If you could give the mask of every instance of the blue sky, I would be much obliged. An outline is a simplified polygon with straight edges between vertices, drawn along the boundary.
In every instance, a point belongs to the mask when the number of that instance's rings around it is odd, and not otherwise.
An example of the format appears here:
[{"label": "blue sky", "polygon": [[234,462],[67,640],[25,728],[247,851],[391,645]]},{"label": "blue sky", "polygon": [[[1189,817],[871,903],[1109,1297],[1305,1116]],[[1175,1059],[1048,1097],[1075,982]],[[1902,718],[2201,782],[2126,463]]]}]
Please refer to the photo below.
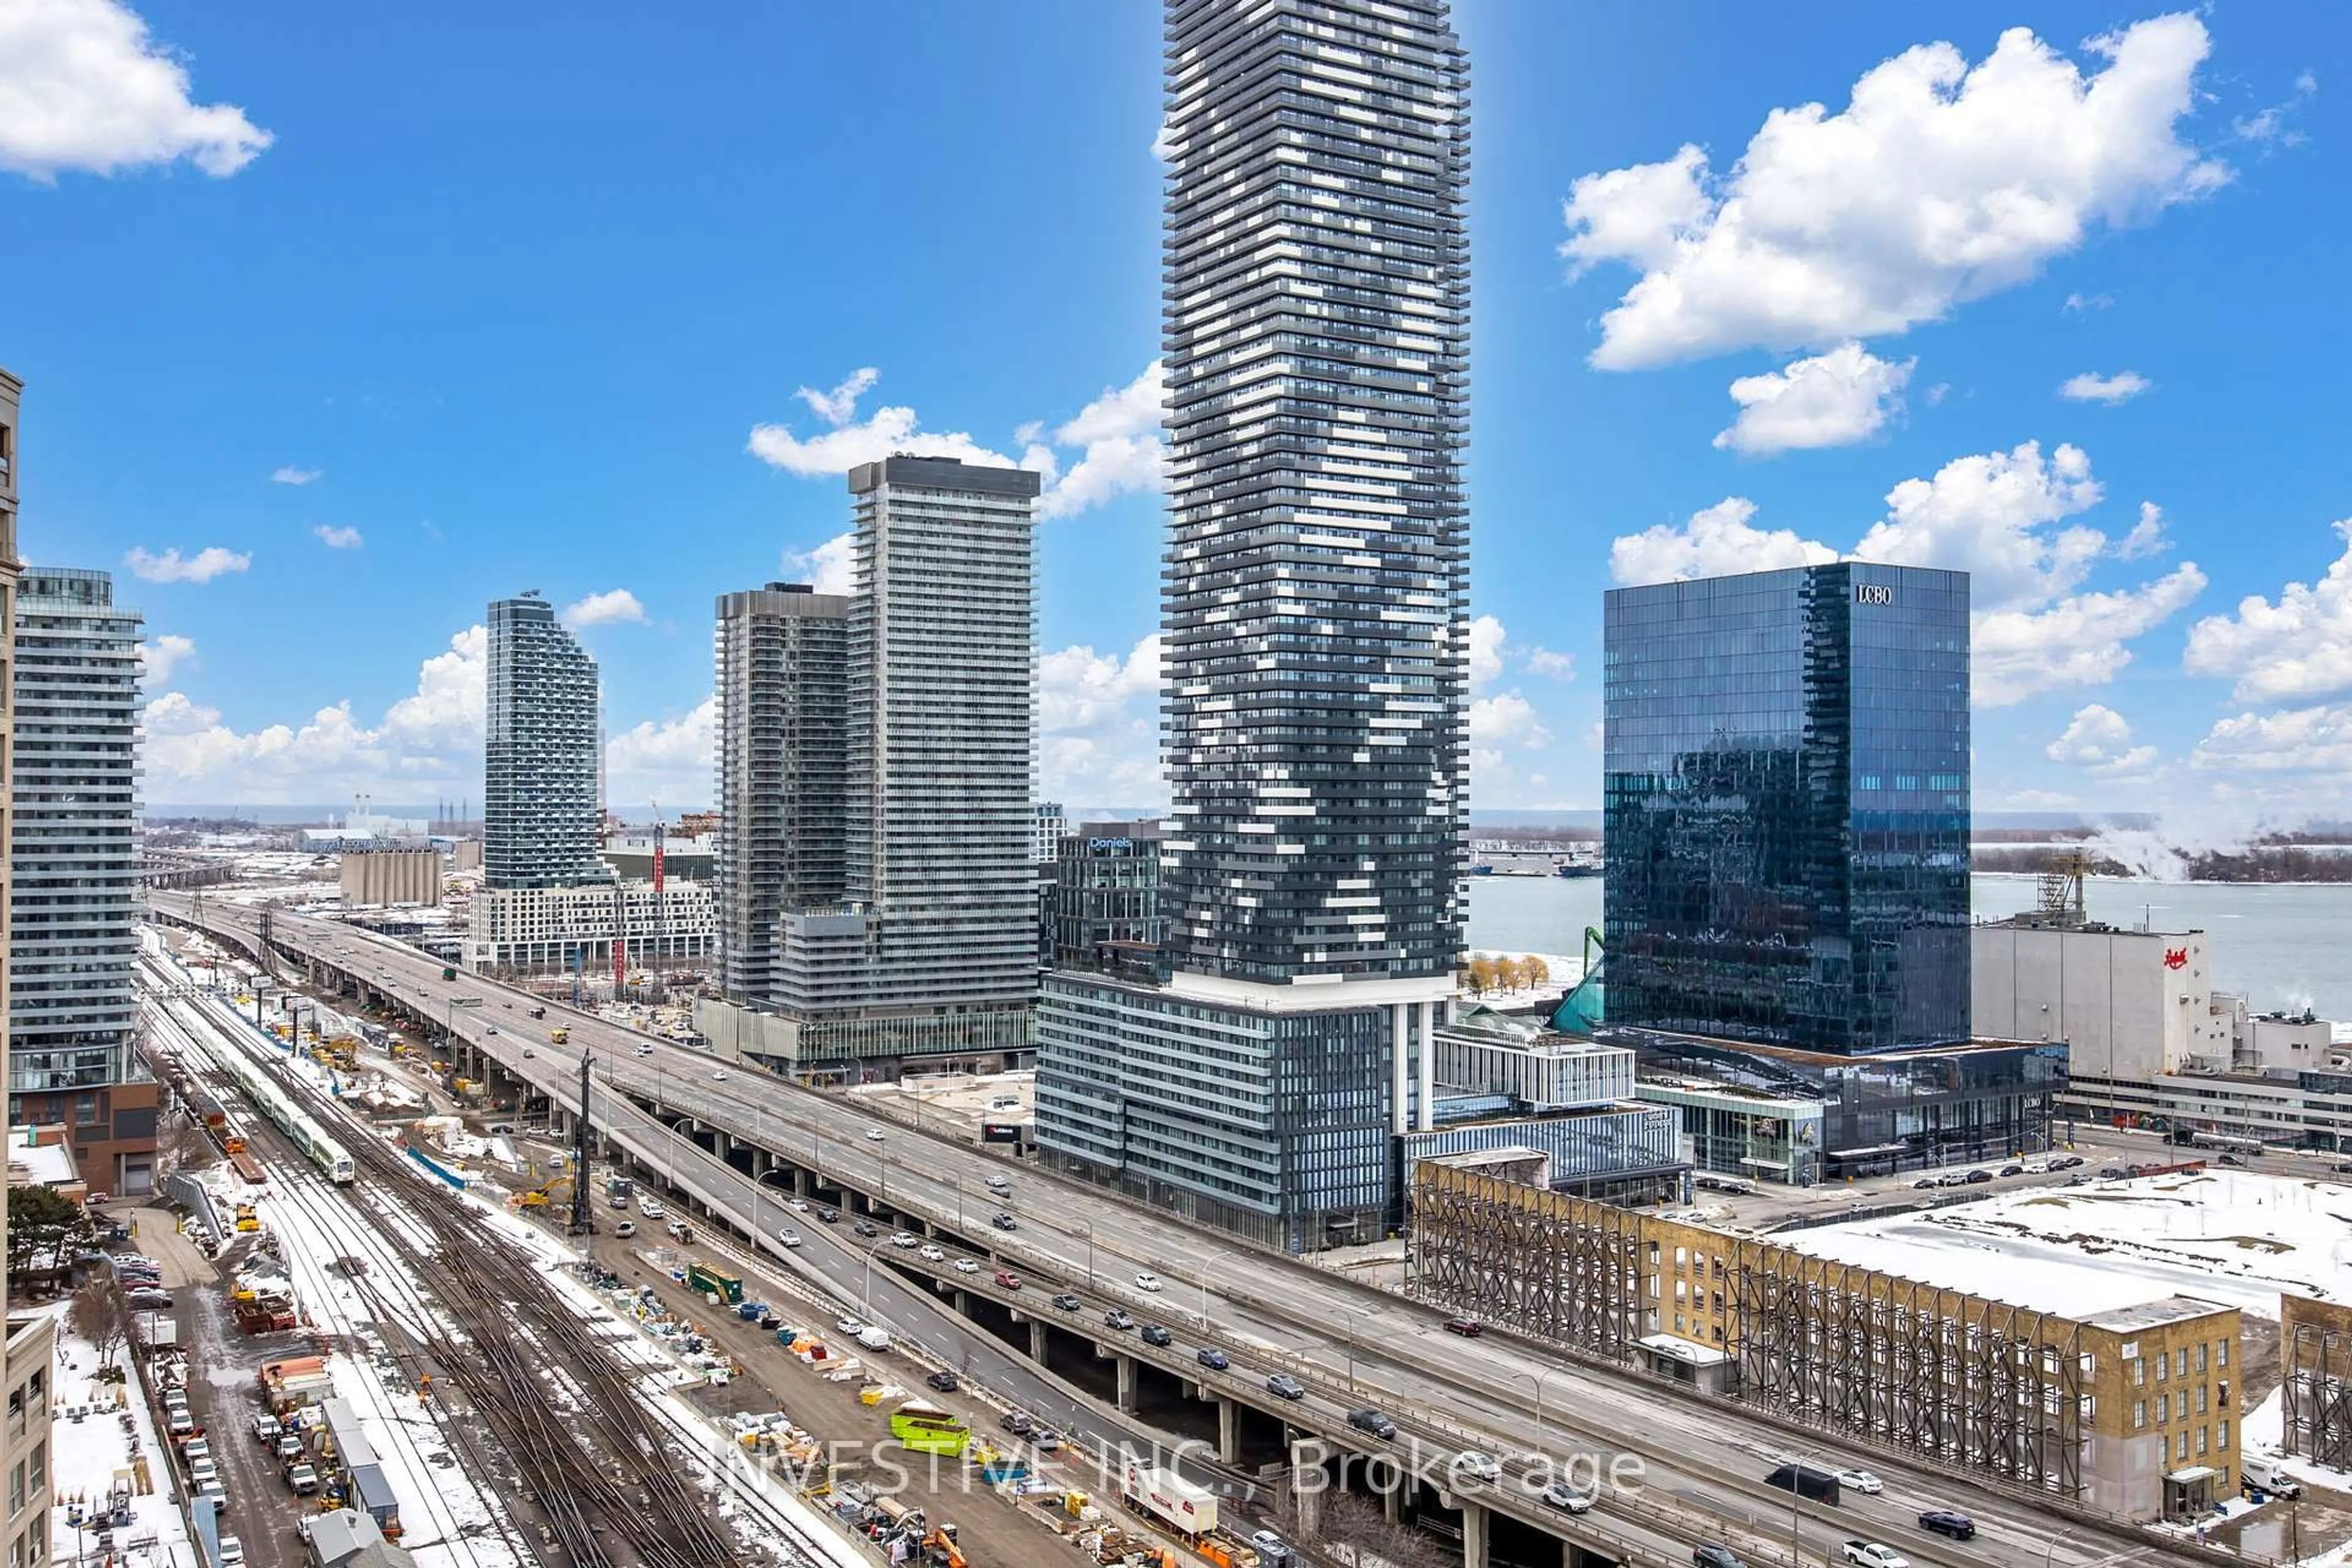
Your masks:
[{"label": "blue sky", "polygon": [[[707,801],[711,599],[725,590],[827,569],[846,517],[840,467],[895,445],[991,452],[1050,469],[1040,548],[1044,784],[1076,805],[1155,804],[1158,7],[1135,2],[705,8],[653,25],[641,7],[405,10],[39,0],[0,12],[0,361],[25,378],[23,549],[33,561],[113,567],[150,626],[150,800],[247,802],[478,797],[479,622],[486,599],[530,587],[576,612],[604,670],[616,806]],[[1494,809],[1596,804],[1600,594],[1614,583],[1857,552],[1979,574],[1979,805],[2163,809],[2188,832],[2326,809],[2352,752],[2352,474],[2347,474],[2341,71],[2348,27],[2329,6],[2221,4],[2190,15],[2070,5],[1811,5],[1799,23],[1733,7],[1469,4],[1456,9],[1474,69],[1474,805]]]}]

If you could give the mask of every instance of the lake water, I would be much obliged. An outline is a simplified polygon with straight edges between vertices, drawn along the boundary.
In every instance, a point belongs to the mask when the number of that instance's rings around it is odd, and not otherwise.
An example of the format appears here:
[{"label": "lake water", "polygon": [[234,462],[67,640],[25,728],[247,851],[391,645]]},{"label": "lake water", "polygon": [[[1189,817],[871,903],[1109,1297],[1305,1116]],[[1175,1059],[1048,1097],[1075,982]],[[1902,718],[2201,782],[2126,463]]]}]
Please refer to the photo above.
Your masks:
[{"label": "lake water", "polygon": [[[2339,1024],[2352,1022],[2352,884],[2175,883],[2094,879],[2085,892],[2089,914],[2095,919],[2127,927],[2148,921],[2158,931],[2204,930],[2210,938],[2215,989],[2249,994],[2256,1010],[2311,1008]],[[1602,879],[1496,876],[1469,879],[1469,942],[1474,950],[1577,954],[1585,928],[1601,923]],[[2031,876],[1979,875],[1972,879],[1974,911],[1980,920],[2004,917],[2033,906],[2036,884]]]}]

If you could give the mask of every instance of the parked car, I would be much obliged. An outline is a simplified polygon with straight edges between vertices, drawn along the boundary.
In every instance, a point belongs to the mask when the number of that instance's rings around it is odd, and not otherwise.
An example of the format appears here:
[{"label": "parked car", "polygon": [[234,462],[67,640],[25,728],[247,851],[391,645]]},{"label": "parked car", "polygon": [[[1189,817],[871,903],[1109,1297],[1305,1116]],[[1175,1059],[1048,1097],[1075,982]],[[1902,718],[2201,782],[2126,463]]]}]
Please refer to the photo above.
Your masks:
[{"label": "parked car", "polygon": [[1034,1419],[1025,1413],[1016,1409],[1009,1411],[1000,1417],[1000,1427],[1017,1436],[1026,1435],[1034,1426]]},{"label": "parked car", "polygon": [[1203,1347],[1196,1352],[1196,1360],[1202,1366],[1213,1370],[1223,1371],[1230,1367],[1230,1360],[1226,1352],[1213,1347]]},{"label": "parked car", "polygon": [[925,1380],[928,1386],[939,1392],[947,1393],[956,1392],[960,1386],[960,1380],[954,1372],[948,1370],[940,1370],[930,1373]]},{"label": "parked car", "polygon": [[1052,1298],[1052,1304],[1055,1309],[1066,1311],[1074,1311],[1081,1310],[1083,1306],[1082,1300],[1076,1294],[1066,1291],[1057,1294]]},{"label": "parked car", "polygon": [[1939,1184],[1937,1180],[1930,1178],[1924,1178],[1916,1181],[1913,1184],[1914,1189],[1934,1189]]},{"label": "parked car", "polygon": [[127,1305],[135,1310],[164,1310],[173,1307],[173,1297],[168,1293],[159,1289],[138,1289],[129,1292],[126,1298]]},{"label": "parked car", "polygon": [[1572,1514],[1580,1515],[1591,1511],[1597,1500],[1597,1489],[1591,1490],[1574,1489],[1563,1483],[1555,1483],[1547,1487],[1539,1496],[1546,1506]]},{"label": "parked car", "polygon": [[1106,1310],[1101,1320],[1106,1327],[1120,1331],[1131,1331],[1136,1325],[1136,1321],[1122,1309],[1114,1308]]},{"label": "parked car", "polygon": [[999,1287],[1007,1290],[1020,1290],[1023,1287],[1023,1281],[1017,1274],[1008,1269],[998,1269],[993,1276],[993,1282]]},{"label": "parked car", "polygon": [[2101,1179],[2112,1180],[2124,1178],[2126,1172],[2122,1167],[2110,1165],[2101,1168],[2098,1174]]},{"label": "parked car", "polygon": [[1861,1568],[1910,1568],[1909,1561],[1890,1547],[1879,1542],[1853,1539],[1843,1542],[1842,1554],[1845,1561]]},{"label": "parked car", "polygon": [[1853,1490],[1866,1495],[1879,1495],[1884,1489],[1884,1481],[1874,1473],[1864,1468],[1839,1470],[1837,1477],[1841,1489]]},{"label": "parked car", "polygon": [[241,1568],[246,1559],[241,1541],[237,1536],[231,1534],[218,1537],[216,1561],[219,1568]]},{"label": "parked car", "polygon": [[1478,1319],[1464,1316],[1450,1318],[1444,1322],[1443,1327],[1449,1331],[1465,1338],[1475,1338],[1483,1334],[1484,1325]]},{"label": "parked car", "polygon": [[299,1495],[309,1495],[317,1491],[320,1480],[314,1467],[308,1460],[298,1460],[289,1465],[285,1471],[285,1481]]},{"label": "parked car", "polygon": [[1966,1184],[1988,1184],[1994,1179],[1991,1173],[1979,1169],[1969,1173],[1965,1178]]},{"label": "parked car", "polygon": [[2004,1178],[2016,1176],[2025,1173],[2025,1167],[2020,1164],[2012,1163],[2002,1167],[1999,1172],[1999,1175]]},{"label": "parked car", "polygon": [[1306,1395],[1306,1388],[1297,1378],[1286,1373],[1276,1373],[1266,1378],[1265,1386],[1270,1394],[1286,1400],[1303,1400]]},{"label": "parked car", "polygon": [[1923,1531],[1946,1536],[1953,1540],[1964,1542],[1973,1539],[1977,1530],[1969,1515],[1954,1510],[1937,1509],[1921,1512],[1917,1517],[1917,1525]]},{"label": "parked car", "polygon": [[1384,1440],[1393,1438],[1399,1430],[1394,1421],[1384,1413],[1375,1408],[1368,1407],[1351,1411],[1347,1418],[1351,1426],[1369,1433]]},{"label": "parked car", "polygon": [[299,1436],[286,1432],[278,1437],[274,1447],[275,1456],[282,1462],[289,1461],[301,1458],[305,1452],[304,1441]]},{"label": "parked car", "polygon": [[1063,1446],[1063,1439],[1060,1434],[1051,1427],[1039,1426],[1032,1427],[1026,1439],[1038,1453],[1049,1454],[1059,1451]]},{"label": "parked car", "polygon": [[283,1433],[283,1426],[278,1416],[265,1412],[253,1417],[251,1429],[257,1442],[267,1447],[274,1447]]},{"label": "parked car", "polygon": [[1172,1331],[1163,1325],[1156,1324],[1146,1324],[1142,1329],[1140,1336],[1145,1343],[1157,1347],[1164,1348],[1172,1345],[1173,1340]]}]

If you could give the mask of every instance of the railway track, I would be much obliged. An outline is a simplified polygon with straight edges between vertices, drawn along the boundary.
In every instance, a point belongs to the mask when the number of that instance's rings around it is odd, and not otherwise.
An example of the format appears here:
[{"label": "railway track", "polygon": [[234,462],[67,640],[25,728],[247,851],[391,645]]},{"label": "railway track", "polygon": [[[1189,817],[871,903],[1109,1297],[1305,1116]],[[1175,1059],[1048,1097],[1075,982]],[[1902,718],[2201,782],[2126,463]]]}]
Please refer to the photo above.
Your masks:
[{"label": "railway track", "polygon": [[[415,1324],[425,1346],[464,1390],[546,1520],[546,1546],[575,1568],[751,1568],[681,1473],[684,1450],[639,1397],[634,1381],[540,1272],[536,1260],[521,1247],[487,1230],[456,1195],[422,1188],[409,1162],[371,1132],[348,1140],[361,1179],[354,1190],[383,1221],[377,1233],[439,1307]],[[298,1075],[277,1075],[296,1094],[341,1121],[340,1110]],[[215,1022],[198,1000],[205,1024]]]}]

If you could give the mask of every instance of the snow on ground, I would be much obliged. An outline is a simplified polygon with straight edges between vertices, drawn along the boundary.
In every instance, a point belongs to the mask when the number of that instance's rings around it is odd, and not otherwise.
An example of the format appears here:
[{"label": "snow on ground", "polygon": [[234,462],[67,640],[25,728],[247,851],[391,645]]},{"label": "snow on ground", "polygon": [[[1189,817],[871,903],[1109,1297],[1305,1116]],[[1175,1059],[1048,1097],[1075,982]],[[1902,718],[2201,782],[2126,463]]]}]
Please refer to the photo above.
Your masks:
[{"label": "snow on ground", "polygon": [[1772,1238],[1801,1251],[2033,1309],[2079,1317],[2179,1293],[2239,1308],[2251,1315],[2275,1320],[2282,1290],[2334,1300],[2352,1300],[2352,1185],[2332,1181],[2211,1170],[2195,1174],[2097,1183],[2084,1187],[2025,1189],[1949,1207],[1782,1233]]},{"label": "snow on ground", "polygon": [[[96,1535],[76,1530],[70,1518],[100,1508],[118,1483],[130,1490],[132,1524],[127,1531],[117,1531],[117,1561],[137,1565],[193,1567],[199,1556],[174,1496],[174,1479],[150,1408],[137,1394],[136,1383],[100,1383],[96,1348],[69,1331],[62,1305],[58,1310],[49,1460],[52,1492],[50,1559],[64,1563],[96,1552]],[[127,1350],[117,1350],[114,1363],[128,1373]],[[127,1410],[131,1418],[126,1428],[121,1413]]]}]

